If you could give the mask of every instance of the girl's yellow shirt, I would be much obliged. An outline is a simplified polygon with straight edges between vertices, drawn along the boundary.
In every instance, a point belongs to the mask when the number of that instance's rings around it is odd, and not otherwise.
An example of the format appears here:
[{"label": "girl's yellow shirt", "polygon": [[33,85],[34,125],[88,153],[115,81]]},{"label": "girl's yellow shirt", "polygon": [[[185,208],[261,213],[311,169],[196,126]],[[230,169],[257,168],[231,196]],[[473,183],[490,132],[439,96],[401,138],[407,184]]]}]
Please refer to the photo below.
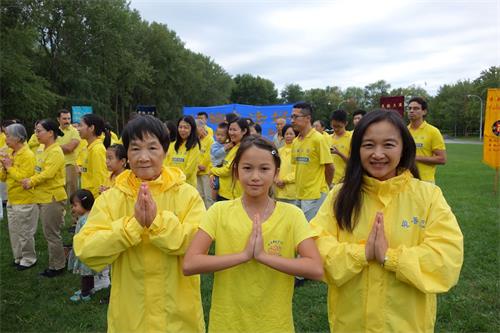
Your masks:
[{"label": "girl's yellow shirt", "polygon": [[205,332],[200,290],[200,275],[185,277],[182,271],[183,257],[198,228],[200,220],[205,213],[205,206],[196,189],[185,183],[185,177],[179,169],[163,167],[161,176],[147,183],[157,207],[157,214],[150,228],[142,227],[134,217],[134,209],[141,181],[128,169],[118,176],[114,187],[106,191],[96,200],[85,225],[74,238],[75,254],[87,265],[96,271],[100,271],[108,265],[112,265],[112,287],[107,318],[108,332]]},{"label": "girl's yellow shirt", "polygon": [[231,165],[241,144],[237,144],[227,153],[224,159],[221,167],[213,167],[210,172],[214,175],[219,177],[220,187],[219,191],[219,195],[227,199],[234,199],[242,195],[242,189],[240,184],[238,180],[233,180]]},{"label": "girl's yellow shirt", "polygon": [[56,143],[42,149],[38,149],[35,157],[36,159],[35,174],[30,177],[30,182],[34,189],[36,203],[50,203],[54,201],[60,201],[68,199],[65,189],[65,161],[64,154],[61,147]]},{"label": "girl's yellow shirt", "polygon": [[21,181],[34,175],[35,169],[35,156],[26,143],[18,152],[10,156],[14,160],[12,165],[9,169],[0,168],[0,180],[6,182],[7,186],[7,191],[9,204],[15,205],[20,204],[31,204],[35,203],[34,198],[34,189],[24,190],[22,186]]},{"label": "girl's yellow shirt", "polygon": [[[463,237],[456,219],[438,186],[414,178],[408,170],[386,181],[380,181],[364,175],[361,196],[362,204],[353,233],[340,229],[334,215],[333,204],[342,184],[336,185],[328,196],[311,224],[320,235],[316,242],[324,263],[325,278],[328,285],[328,310],[331,332],[360,332],[369,327],[372,332],[433,332],[436,314],[436,294],[446,292],[457,283],[463,261]],[[366,262],[365,246],[377,212],[384,213],[384,233],[389,245],[384,266],[374,261]]]},{"label": "girl's yellow shirt", "polygon": [[96,199],[99,195],[99,187],[105,183],[109,173],[106,166],[106,149],[100,139],[97,139],[87,147],[87,156],[81,167],[81,188],[91,191]]},{"label": "girl's yellow shirt", "polygon": [[177,151],[175,151],[175,142],[172,142],[169,147],[167,155],[164,161],[164,166],[176,167],[180,169],[186,176],[186,182],[190,184],[196,188],[197,184],[197,180],[196,176],[201,155],[200,152],[200,148],[198,144],[196,144],[189,150],[186,149],[185,142],[181,144]]}]

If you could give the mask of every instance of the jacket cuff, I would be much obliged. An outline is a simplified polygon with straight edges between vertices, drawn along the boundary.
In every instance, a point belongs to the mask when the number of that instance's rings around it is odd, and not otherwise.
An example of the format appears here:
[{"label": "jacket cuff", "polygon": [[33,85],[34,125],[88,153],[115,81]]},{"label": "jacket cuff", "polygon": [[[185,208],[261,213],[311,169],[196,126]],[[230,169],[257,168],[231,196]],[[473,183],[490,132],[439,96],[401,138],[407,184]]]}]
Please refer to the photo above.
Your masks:
[{"label": "jacket cuff", "polygon": [[386,254],[387,259],[384,264],[384,268],[390,271],[396,272],[395,271],[397,270],[399,262],[399,253],[400,252],[395,249],[388,248]]},{"label": "jacket cuff", "polygon": [[367,266],[368,264],[368,262],[366,258],[365,245],[366,244],[358,244],[353,252],[353,256],[354,260],[362,266]]},{"label": "jacket cuff", "polygon": [[125,218],[123,222],[123,226],[124,230],[132,244],[132,245],[136,245],[137,244],[141,241],[142,237],[141,236],[143,233],[145,228],[142,226],[140,224],[135,218],[136,217],[133,217],[129,218]]},{"label": "jacket cuff", "polygon": [[171,220],[176,220],[175,222],[179,223],[178,219],[175,214],[169,211],[162,211],[159,215],[158,213],[149,228],[149,233],[154,236],[155,236],[161,233],[167,228],[169,223],[174,221]]}]

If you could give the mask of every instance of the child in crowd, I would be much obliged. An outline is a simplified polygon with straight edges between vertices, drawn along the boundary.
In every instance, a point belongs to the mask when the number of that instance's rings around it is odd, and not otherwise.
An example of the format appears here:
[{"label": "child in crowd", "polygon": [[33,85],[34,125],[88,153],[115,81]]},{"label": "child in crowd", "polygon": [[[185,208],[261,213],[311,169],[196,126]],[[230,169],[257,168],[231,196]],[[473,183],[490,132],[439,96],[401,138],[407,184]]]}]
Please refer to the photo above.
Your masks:
[{"label": "child in crowd", "polygon": [[[74,302],[87,301],[91,299],[92,290],[94,287],[94,276],[95,272],[93,271],[80,261],[75,255],[73,249],[68,256],[68,270],[73,272],[75,274],[81,275],[81,289],[75,292],[69,299]],[[72,207],[72,213],[76,216],[78,216],[78,221],[76,226],[75,235],[79,232],[86,222],[89,213],[94,203],[94,198],[91,192],[85,189],[79,189],[71,196],[70,200]]]},{"label": "child in crowd", "polygon": [[124,171],[127,167],[127,155],[124,146],[120,144],[114,144],[106,149],[106,167],[110,173],[104,184],[100,186],[100,193],[105,191],[114,185],[116,177]]},{"label": "child in crowd", "polygon": [[[227,143],[228,139],[228,124],[224,122],[219,124],[218,124],[215,135],[215,141],[212,145],[210,149],[210,154],[212,166],[217,167],[221,167],[224,158],[229,150],[233,147],[233,143]],[[215,176],[214,179],[214,188],[212,193],[212,197],[214,201],[216,200],[220,184],[219,183],[219,177]]]},{"label": "child in crowd", "polygon": [[[209,332],[290,332],[294,330],[292,311],[292,299],[294,287],[294,274],[316,280],[322,279],[323,272],[321,260],[313,239],[314,235],[300,209],[288,203],[277,202],[270,197],[269,193],[280,167],[280,158],[274,145],[262,137],[250,136],[242,141],[231,166],[233,177],[239,181],[243,189],[243,196],[235,199],[215,203],[203,218],[198,231],[185,255],[183,267],[184,274],[189,275],[211,272],[215,274],[209,324]],[[208,250],[215,240],[215,255],[209,255]],[[301,257],[296,258],[296,250]]]}]

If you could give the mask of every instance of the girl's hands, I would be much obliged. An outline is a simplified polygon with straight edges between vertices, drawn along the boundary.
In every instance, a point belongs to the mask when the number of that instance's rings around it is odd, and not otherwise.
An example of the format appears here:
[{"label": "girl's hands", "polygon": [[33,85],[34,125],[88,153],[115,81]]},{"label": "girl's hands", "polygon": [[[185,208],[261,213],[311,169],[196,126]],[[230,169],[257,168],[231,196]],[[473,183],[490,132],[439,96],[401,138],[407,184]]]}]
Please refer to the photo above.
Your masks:
[{"label": "girl's hands", "polygon": [[134,216],[141,226],[149,228],[153,222],[155,218],[157,213],[157,209],[156,204],[152,197],[151,193],[146,183],[142,183],[140,187],[136,204],[135,205],[135,214]]},{"label": "girl's hands", "polygon": [[383,212],[377,212],[375,218],[374,222],[365,247],[365,252],[366,260],[369,261],[376,260],[378,263],[383,264],[385,259],[385,255],[388,247],[388,243],[385,237],[384,227]]},{"label": "girl's hands", "polygon": [[255,259],[260,262],[262,258],[266,253],[264,249],[262,233],[262,223],[259,214],[255,214],[253,222],[252,231],[247,243],[247,245],[243,251],[245,261],[248,261],[254,258]]}]

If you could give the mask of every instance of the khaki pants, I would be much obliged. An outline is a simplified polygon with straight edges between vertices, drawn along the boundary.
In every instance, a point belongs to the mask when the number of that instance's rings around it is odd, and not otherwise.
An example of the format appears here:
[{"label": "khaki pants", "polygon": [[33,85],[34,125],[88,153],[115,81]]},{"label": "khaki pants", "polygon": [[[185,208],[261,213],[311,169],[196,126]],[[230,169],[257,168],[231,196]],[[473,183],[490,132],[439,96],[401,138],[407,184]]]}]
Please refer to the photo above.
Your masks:
[{"label": "khaki pants", "polygon": [[37,230],[38,218],[38,206],[35,204],[24,204],[12,205],[8,204],[7,208],[8,226],[11,245],[15,262],[24,266],[30,266],[37,262],[37,258],[35,248],[35,241],[34,236]]},{"label": "khaki pants", "polygon": [[65,260],[66,262],[61,234],[61,229],[64,223],[64,201],[57,202],[56,200],[51,203],[39,204],[40,213],[40,217],[42,224],[45,238],[48,244],[49,264],[48,268],[57,270],[65,267]]},{"label": "khaki pants", "polygon": [[75,193],[78,188],[78,174],[77,167],[78,166],[69,164],[65,166],[66,178],[66,187],[65,185],[66,192],[68,196],[68,201],[70,200],[71,196]]},{"label": "khaki pants", "polygon": [[210,186],[210,179],[209,175],[198,175],[197,178],[197,187],[198,191],[204,202],[207,209],[213,204],[212,194],[212,190]]}]

